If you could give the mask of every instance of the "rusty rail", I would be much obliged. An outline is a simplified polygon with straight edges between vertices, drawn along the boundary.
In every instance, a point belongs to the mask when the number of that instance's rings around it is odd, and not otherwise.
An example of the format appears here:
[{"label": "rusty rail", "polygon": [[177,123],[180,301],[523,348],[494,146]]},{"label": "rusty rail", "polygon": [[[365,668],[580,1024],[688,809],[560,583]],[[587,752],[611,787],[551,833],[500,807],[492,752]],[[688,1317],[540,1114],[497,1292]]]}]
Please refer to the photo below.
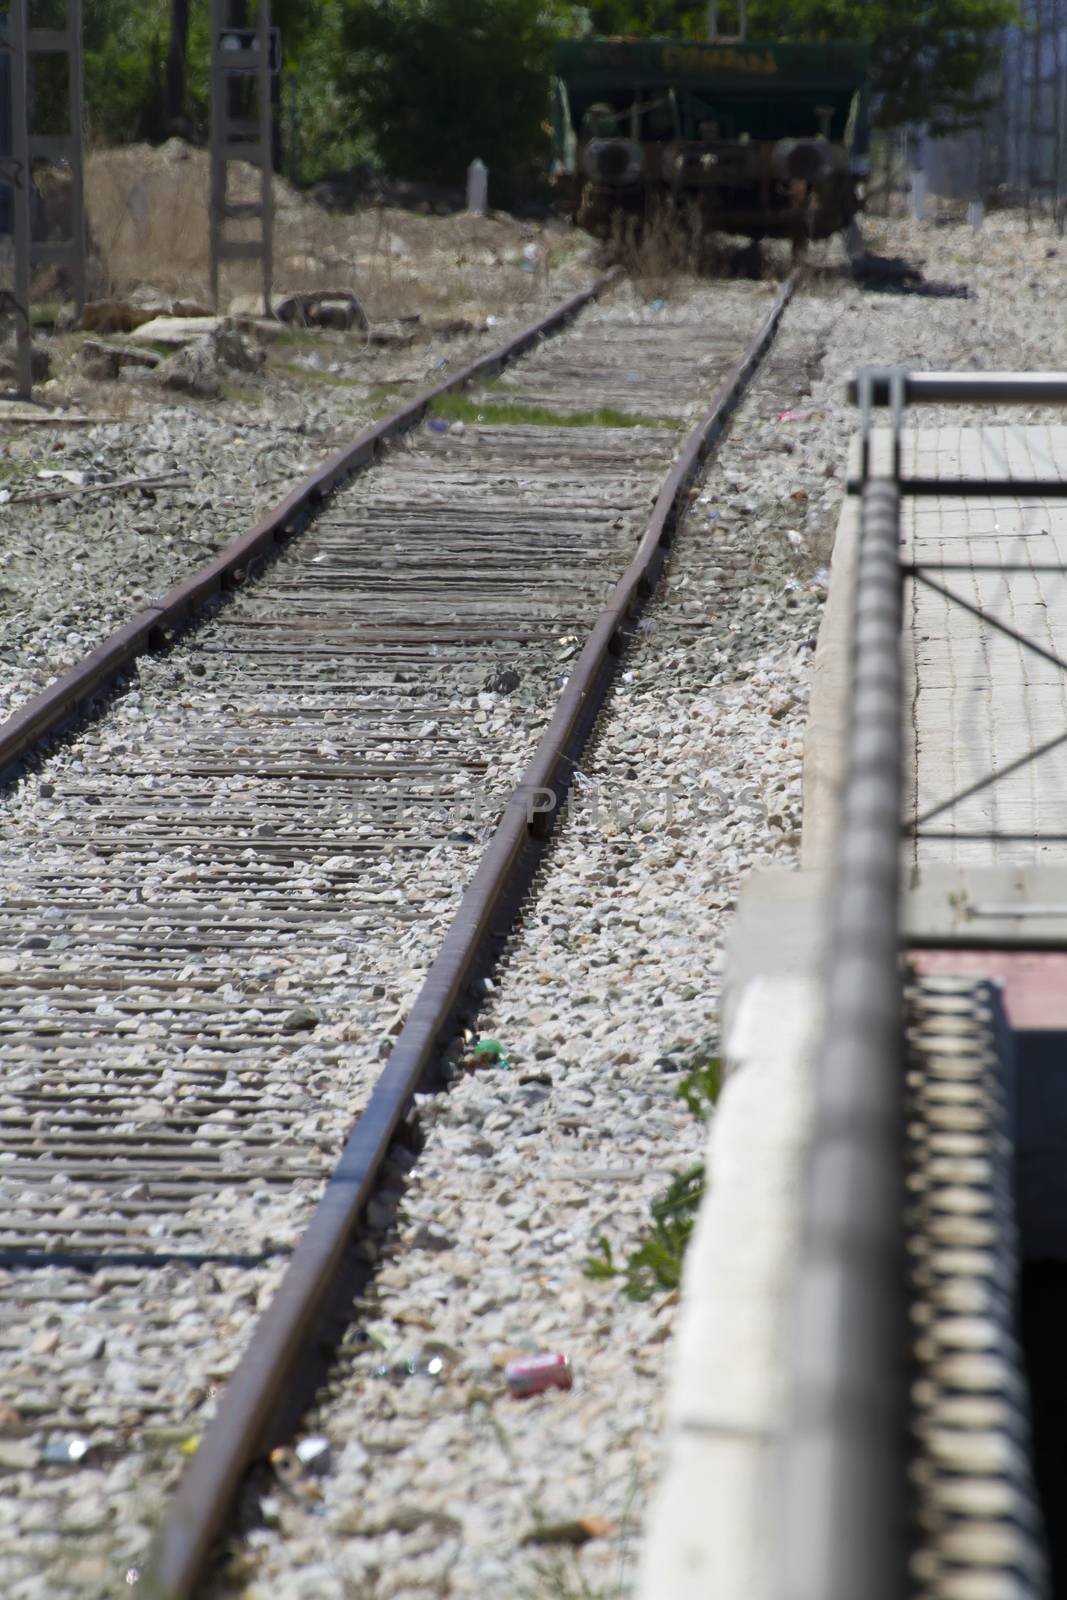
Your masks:
[{"label": "rusty rail", "polygon": [[[662,487],[635,554],[594,625],[545,732],[477,868],[402,1031],[290,1263],[277,1294],[261,1317],[166,1514],[139,1591],[159,1600],[180,1600],[193,1594],[214,1541],[221,1532],[245,1472],[261,1453],[280,1397],[288,1389],[316,1327],[390,1145],[437,1051],[454,1031],[455,1020],[495,944],[511,927],[523,888],[531,880],[627,640],[660,575],[691,481],[722,431],[775,334],[796,286],[795,273],[783,286],[747,350],[719,386],[707,412],[690,431]],[[550,810],[533,803],[548,792],[556,802]]]},{"label": "rusty rail", "polygon": [[332,455],[247,532],[232,541],[223,551],[116,630],[78,662],[0,724],[0,781],[17,773],[16,765],[41,739],[55,733],[77,717],[90,698],[111,683],[140,656],[159,647],[212,598],[244,581],[252,564],[306,526],[323,500],[347,479],[373,463],[383,446],[417,425],[437,397],[489,379],[543,338],[559,332],[587,305],[618,281],[619,271],[614,268],[503,343],[367,429]]}]

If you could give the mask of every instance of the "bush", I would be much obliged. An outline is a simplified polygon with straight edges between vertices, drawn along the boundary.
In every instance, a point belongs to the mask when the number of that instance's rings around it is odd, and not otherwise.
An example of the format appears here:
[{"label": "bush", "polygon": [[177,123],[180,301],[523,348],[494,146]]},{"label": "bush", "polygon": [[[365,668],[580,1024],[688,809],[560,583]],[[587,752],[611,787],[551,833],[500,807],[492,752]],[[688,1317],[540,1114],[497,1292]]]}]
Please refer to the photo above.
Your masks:
[{"label": "bush", "polygon": [[345,20],[344,41],[351,54],[341,87],[370,135],[387,170],[397,176],[462,187],[470,160],[480,156],[490,168],[493,199],[510,204],[545,168],[549,151],[545,125],[556,17],[543,0],[354,0]]}]

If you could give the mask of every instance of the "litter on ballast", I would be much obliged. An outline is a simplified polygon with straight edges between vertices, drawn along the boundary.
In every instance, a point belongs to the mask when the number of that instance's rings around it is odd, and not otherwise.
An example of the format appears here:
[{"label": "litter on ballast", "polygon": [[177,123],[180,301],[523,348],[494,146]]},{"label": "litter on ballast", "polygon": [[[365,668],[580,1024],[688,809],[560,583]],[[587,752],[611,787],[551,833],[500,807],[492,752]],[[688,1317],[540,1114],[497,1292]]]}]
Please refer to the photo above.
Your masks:
[{"label": "litter on ballast", "polygon": [[298,1441],[294,1448],[294,1454],[306,1472],[318,1475],[325,1473],[329,1469],[331,1458],[331,1442],[323,1436],[310,1436]]},{"label": "litter on ballast", "polygon": [[609,1537],[615,1530],[615,1525],[597,1514],[589,1514],[575,1519],[536,1527],[524,1536],[521,1542],[524,1546],[536,1545],[540,1546],[565,1545],[577,1548],[593,1539]]},{"label": "litter on ballast", "polygon": [[517,1358],[507,1363],[505,1370],[505,1379],[510,1392],[514,1398],[525,1398],[552,1388],[570,1390],[573,1382],[569,1359],[566,1355],[558,1352],[541,1352],[534,1356]]},{"label": "litter on ballast", "polygon": [[73,1435],[63,1438],[49,1440],[44,1446],[42,1454],[43,1461],[52,1465],[75,1465],[83,1461],[90,1449],[90,1442],[82,1436]]},{"label": "litter on ballast", "polygon": [[510,1064],[504,1053],[504,1048],[500,1042],[494,1039],[484,1039],[474,1045],[471,1053],[475,1056],[484,1058],[506,1070],[510,1069]]}]

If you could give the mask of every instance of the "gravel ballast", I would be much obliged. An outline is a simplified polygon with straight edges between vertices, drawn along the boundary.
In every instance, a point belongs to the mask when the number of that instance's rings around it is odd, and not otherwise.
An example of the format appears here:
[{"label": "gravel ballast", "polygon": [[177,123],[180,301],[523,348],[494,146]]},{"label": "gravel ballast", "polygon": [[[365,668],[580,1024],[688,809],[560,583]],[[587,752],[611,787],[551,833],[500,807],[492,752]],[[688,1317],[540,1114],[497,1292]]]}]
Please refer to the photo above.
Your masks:
[{"label": "gravel ballast", "polygon": [[[328,455],[411,394],[440,381],[533,320],[593,277],[589,268],[573,272],[476,331],[428,336],[401,353],[328,333],[282,334],[298,345],[270,344],[268,365],[256,374],[229,373],[222,400],[197,404],[162,394],[135,368],[130,382],[88,385],[78,378],[59,388],[68,420],[56,425],[0,419],[0,719],[66,669],[117,627],[242,534]],[[105,485],[128,484],[111,494]]]},{"label": "gravel ballast", "polygon": [[[237,1549],[228,1594],[409,1600],[417,1596],[550,1595],[582,1581],[603,1596],[628,1593],[645,1497],[655,1470],[659,1410],[674,1311],[671,1296],[636,1304],[583,1272],[602,1235],[621,1259],[638,1241],[650,1199],[702,1153],[706,1130],[676,1097],[685,1069],[717,1051],[717,972],[739,880],[756,865],[793,862],[799,841],[801,749],[809,671],[853,415],[842,399],[845,375],[870,360],[928,366],[1067,367],[1058,243],[1000,218],[982,233],[901,225],[887,239],[895,253],[926,255],[928,276],[970,283],[973,300],[872,294],[838,282],[817,284],[789,311],[776,348],[711,467],[677,544],[663,597],[651,606],[586,762],[571,811],[478,1028],[505,1045],[511,1068],[482,1065],[421,1108],[430,1135],[399,1207],[396,1233],[309,1432],[330,1440],[330,1469],[316,1478],[281,1463],[257,1527]],[[536,1348],[564,1350],[572,1360],[575,1387],[517,1402],[506,1394],[501,1363]],[[133,1456],[84,1477],[87,1522],[122,1505],[120,1526],[143,1531]],[[580,1550],[522,1542],[540,1527],[588,1518],[595,1533]],[[8,1538],[19,1528],[18,1500],[9,1496]],[[234,1323],[250,1317],[234,1281]],[[28,1581],[19,1594],[49,1593]]]},{"label": "gravel ballast", "polygon": [[[582,637],[631,553],[682,429],[764,314],[774,289],[743,284],[652,310],[621,294],[587,312],[565,340],[548,341],[492,392],[498,410],[547,390],[570,417],[589,404],[594,418],[575,426],[434,418],[331,502],[261,581],[247,585],[168,655],[147,660],[104,717],[59,749],[14,791],[0,876],[7,913],[0,970],[8,1070],[0,1095],[0,1185],[6,1194],[0,1301],[14,1336],[0,1344],[0,1398],[13,1437],[1,1517],[22,1534],[3,1571],[7,1593],[109,1593],[117,1563],[138,1566],[160,1499],[196,1443],[303,1226],[441,938],[494,814],[517,779]],[[594,420],[641,369],[645,422],[612,426]]]},{"label": "gravel ballast", "polygon": [[[268,1496],[264,1527],[249,1534],[226,1593],[388,1597],[629,1593],[645,1496],[654,1474],[674,1296],[632,1304],[614,1281],[590,1282],[583,1266],[606,1236],[618,1261],[641,1239],[651,1198],[702,1154],[706,1132],[675,1097],[684,1069],[717,1051],[718,970],[731,910],[742,876],[761,865],[796,862],[805,704],[853,413],[844,400],[844,377],[863,362],[897,361],[921,367],[1067,365],[1055,243],[1000,222],[985,234],[904,227],[878,242],[896,252],[927,255],[927,277],[970,284],[975,299],[874,294],[838,283],[817,286],[791,309],[768,363],[713,464],[676,547],[664,597],[652,606],[582,771],[585,777],[478,1029],[503,1043],[511,1065],[461,1075],[447,1096],[424,1107],[433,1128],[401,1207],[399,1229],[360,1329],[335,1372],[329,1399],[307,1425],[334,1444],[334,1468],[311,1501],[281,1492]],[[532,1349],[563,1350],[573,1361],[574,1389],[516,1401],[505,1392],[502,1363]],[[539,1529],[583,1520],[598,1533],[580,1548],[525,1543]],[[1019,279],[1022,254],[1038,287]]]}]

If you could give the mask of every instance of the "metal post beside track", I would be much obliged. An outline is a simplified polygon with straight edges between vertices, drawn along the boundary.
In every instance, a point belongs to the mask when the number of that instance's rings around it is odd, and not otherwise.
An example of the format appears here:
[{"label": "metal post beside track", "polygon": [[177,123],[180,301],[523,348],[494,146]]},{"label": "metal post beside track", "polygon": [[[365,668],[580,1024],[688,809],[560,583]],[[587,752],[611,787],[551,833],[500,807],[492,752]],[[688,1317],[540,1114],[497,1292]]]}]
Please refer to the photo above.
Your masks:
[{"label": "metal post beside track", "polygon": [[[12,196],[12,232],[14,277],[11,307],[15,317],[17,345],[17,393],[29,399],[32,386],[32,332],[30,312],[31,266],[49,264],[65,269],[76,318],[81,316],[86,301],[86,249],[84,179],[82,33],[82,0],[66,0],[66,22],[63,28],[29,28],[26,0],[10,0],[5,27],[0,25],[0,47],[8,62],[10,121],[10,150],[0,157],[0,182],[9,185]],[[32,133],[27,89],[29,55],[66,56],[67,66],[67,132],[60,134]],[[33,241],[30,208],[33,160],[41,159],[65,166],[70,180],[69,230],[65,238]]]},{"label": "metal post beside track", "polygon": [[65,269],[76,317],[80,318],[86,299],[86,250],[84,176],[82,28],[82,0],[66,0],[66,22],[63,28],[31,28],[27,35],[28,53],[67,57],[67,132],[59,134],[28,133],[28,146],[31,168],[35,159],[43,159],[66,167],[70,180],[70,227],[66,238],[32,241],[30,252],[32,265],[55,265]]},{"label": "metal post beside track", "polygon": [[[231,0],[211,0],[211,113],[210,272],[213,301],[218,309],[221,266],[226,261],[256,261],[260,264],[264,315],[272,315],[273,253],[273,171],[271,79],[276,63],[272,58],[279,48],[277,32],[271,28],[269,0],[257,0],[255,27],[249,28],[230,22]],[[259,170],[259,200],[237,201],[228,198],[229,163],[238,160],[251,164]],[[244,106],[236,112],[231,104],[231,90],[251,80],[253,84],[254,114],[250,116]],[[226,237],[226,223],[231,221],[257,223],[256,237],[236,239]]]},{"label": "metal post beside track", "polygon": [[17,357],[17,394],[24,399],[30,398],[32,386],[32,340],[30,318],[30,166],[27,133],[27,0],[8,0],[6,27],[0,34],[0,47],[7,58],[10,90],[10,149],[0,156],[0,181],[9,187],[11,196],[13,261],[13,285],[9,306],[15,322]]}]

